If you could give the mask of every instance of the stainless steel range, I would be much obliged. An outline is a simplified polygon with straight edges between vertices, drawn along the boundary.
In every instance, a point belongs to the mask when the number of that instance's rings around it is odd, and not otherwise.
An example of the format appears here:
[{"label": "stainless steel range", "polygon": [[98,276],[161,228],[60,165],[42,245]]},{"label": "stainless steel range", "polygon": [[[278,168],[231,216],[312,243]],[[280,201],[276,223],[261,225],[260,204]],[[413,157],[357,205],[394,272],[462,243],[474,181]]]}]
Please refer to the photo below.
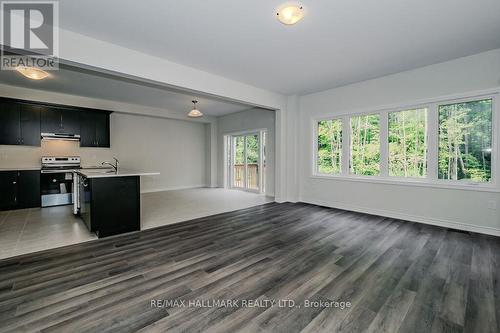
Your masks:
[{"label": "stainless steel range", "polygon": [[72,204],[73,200],[73,182],[74,176],[73,171],[81,168],[79,156],[63,156],[61,157],[42,157],[41,166],[41,201],[42,207],[45,207]]}]

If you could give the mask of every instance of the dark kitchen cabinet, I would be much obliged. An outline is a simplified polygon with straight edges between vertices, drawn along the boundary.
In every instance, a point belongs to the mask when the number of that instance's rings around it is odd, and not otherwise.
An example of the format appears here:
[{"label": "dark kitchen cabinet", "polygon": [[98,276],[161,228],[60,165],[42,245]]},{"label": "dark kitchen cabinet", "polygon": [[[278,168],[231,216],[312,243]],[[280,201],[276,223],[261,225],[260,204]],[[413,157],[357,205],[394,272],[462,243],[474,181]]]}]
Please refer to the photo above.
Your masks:
[{"label": "dark kitchen cabinet", "polygon": [[20,103],[9,101],[0,102],[0,144],[7,145],[21,145],[40,146],[40,107],[35,105]]},{"label": "dark kitchen cabinet", "polygon": [[40,136],[41,130],[40,126],[41,116],[41,111],[43,107],[35,105],[27,104],[21,104],[20,111],[20,130],[21,144],[24,145],[36,146],[40,146],[41,134]]},{"label": "dark kitchen cabinet", "polygon": [[17,171],[2,171],[0,174],[0,210],[6,210],[15,208],[17,203]]},{"label": "dark kitchen cabinet", "polygon": [[19,171],[17,185],[18,185],[17,192],[17,196],[18,206],[21,208],[41,207],[40,178],[40,171],[36,170],[26,170],[24,171]]},{"label": "dark kitchen cabinet", "polygon": [[129,176],[125,177],[81,178],[81,187],[80,192],[81,208],[80,215],[91,232],[95,232],[99,238],[140,230],[140,177],[136,176]]},{"label": "dark kitchen cabinet", "polygon": [[100,111],[89,111],[87,112],[82,112],[80,118],[81,122],[80,123],[81,127],[80,134],[81,134],[80,145],[82,147],[98,147],[109,148],[110,144],[109,113]]},{"label": "dark kitchen cabinet", "polygon": [[0,102],[0,144],[7,145],[16,145],[20,144],[19,138],[20,136],[20,105],[16,103],[4,102]]},{"label": "dark kitchen cabinet", "polygon": [[23,145],[40,146],[42,133],[56,134],[77,135],[81,136],[80,147],[95,147],[110,148],[110,111],[67,106],[5,98],[0,98],[0,145]]},{"label": "dark kitchen cabinet", "polygon": [[4,171],[0,172],[0,188],[2,189],[0,192],[0,210],[4,210],[25,208],[40,207],[41,203],[40,186],[40,171],[36,170],[22,170],[18,171]]},{"label": "dark kitchen cabinet", "polygon": [[44,133],[67,134],[80,134],[80,111],[76,110],[69,109],[56,107],[47,107],[41,113],[41,132]]}]

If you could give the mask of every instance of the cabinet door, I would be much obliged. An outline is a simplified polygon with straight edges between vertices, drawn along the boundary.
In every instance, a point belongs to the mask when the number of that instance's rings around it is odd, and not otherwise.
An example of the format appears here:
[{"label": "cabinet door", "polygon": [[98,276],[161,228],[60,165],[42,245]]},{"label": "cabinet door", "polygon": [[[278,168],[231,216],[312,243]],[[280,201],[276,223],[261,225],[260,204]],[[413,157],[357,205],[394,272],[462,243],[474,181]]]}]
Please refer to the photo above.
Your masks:
[{"label": "cabinet door", "polygon": [[80,147],[97,147],[96,132],[96,123],[94,113],[90,112],[82,112],[80,116],[80,136],[81,134],[80,143]]},{"label": "cabinet door", "polygon": [[62,115],[59,109],[55,108],[46,108],[41,111],[41,133],[60,133],[61,131],[62,119]]},{"label": "cabinet door", "polygon": [[73,110],[69,109],[62,109],[61,112],[61,122],[62,126],[61,127],[62,133],[69,134],[80,134],[80,111]]},{"label": "cabinet door", "polygon": [[110,147],[110,143],[109,120],[109,115],[105,113],[96,113],[95,116],[96,136],[97,146],[100,147]]},{"label": "cabinet door", "polygon": [[15,208],[17,201],[17,171],[2,171],[0,174],[0,210],[6,210]]},{"label": "cabinet door", "polygon": [[19,171],[17,181],[18,188],[17,189],[17,203],[19,208],[24,208],[41,207],[40,181],[40,171]]},{"label": "cabinet door", "polygon": [[15,145],[20,144],[20,106],[18,103],[8,102],[0,102],[0,144],[5,145]]},{"label": "cabinet door", "polygon": [[20,111],[20,120],[21,142],[22,145],[40,146],[41,137],[40,136],[40,110],[44,107],[40,106],[27,104],[22,104]]}]

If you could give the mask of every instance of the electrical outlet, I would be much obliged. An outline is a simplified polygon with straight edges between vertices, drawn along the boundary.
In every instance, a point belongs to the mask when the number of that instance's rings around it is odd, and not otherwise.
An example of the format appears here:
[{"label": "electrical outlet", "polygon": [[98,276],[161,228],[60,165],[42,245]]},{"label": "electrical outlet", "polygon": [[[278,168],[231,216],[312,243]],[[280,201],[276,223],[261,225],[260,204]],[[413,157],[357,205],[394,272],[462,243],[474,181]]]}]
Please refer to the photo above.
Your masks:
[{"label": "electrical outlet", "polygon": [[497,202],[495,200],[491,200],[489,201],[488,202],[488,209],[495,210],[497,209]]}]

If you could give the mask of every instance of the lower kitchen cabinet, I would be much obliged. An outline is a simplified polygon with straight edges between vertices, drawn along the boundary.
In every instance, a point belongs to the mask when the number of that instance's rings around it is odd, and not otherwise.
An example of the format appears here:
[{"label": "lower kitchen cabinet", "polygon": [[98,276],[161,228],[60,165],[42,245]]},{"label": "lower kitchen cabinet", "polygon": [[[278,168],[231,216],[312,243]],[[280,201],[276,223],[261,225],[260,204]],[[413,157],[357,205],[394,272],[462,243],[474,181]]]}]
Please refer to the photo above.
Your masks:
[{"label": "lower kitchen cabinet", "polygon": [[0,210],[5,210],[27,208],[40,207],[41,203],[40,186],[40,171],[36,170],[21,170],[17,171],[0,171]]},{"label": "lower kitchen cabinet", "polygon": [[14,209],[16,205],[17,201],[17,171],[2,171],[0,174],[0,210]]},{"label": "lower kitchen cabinet", "polygon": [[80,215],[91,232],[95,232],[99,238],[129,232],[140,230],[140,177],[136,176],[93,178],[80,177]]},{"label": "lower kitchen cabinet", "polygon": [[37,171],[18,171],[18,179],[17,183],[18,187],[17,192],[18,192],[17,199],[19,208],[28,208],[39,207],[41,206],[40,179],[40,171],[36,170]]}]

